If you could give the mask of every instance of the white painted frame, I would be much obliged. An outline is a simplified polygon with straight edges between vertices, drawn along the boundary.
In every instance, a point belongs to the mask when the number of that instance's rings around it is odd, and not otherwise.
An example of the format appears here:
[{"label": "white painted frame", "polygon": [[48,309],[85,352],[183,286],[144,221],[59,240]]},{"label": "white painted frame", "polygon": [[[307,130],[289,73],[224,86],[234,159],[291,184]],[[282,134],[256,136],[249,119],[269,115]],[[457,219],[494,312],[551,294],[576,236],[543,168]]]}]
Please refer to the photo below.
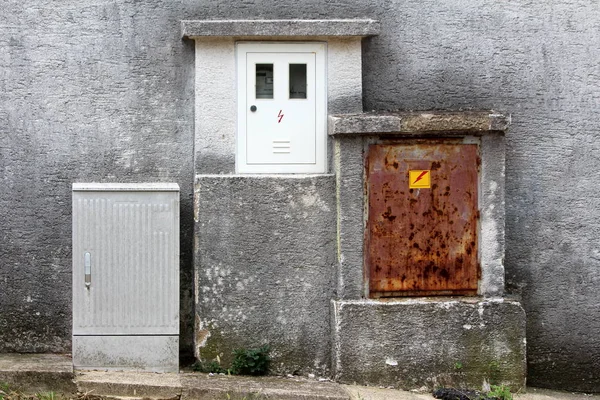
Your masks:
[{"label": "white painted frame", "polygon": [[[302,174],[327,173],[327,136],[326,132],[327,114],[327,44],[323,42],[238,42],[236,43],[237,111],[236,152],[235,160],[236,173],[243,174]],[[316,141],[316,158],[314,164],[248,164],[246,157],[246,138],[247,134],[246,121],[246,91],[247,85],[246,54],[251,52],[264,53],[315,53],[315,91],[316,113],[315,117]]]}]

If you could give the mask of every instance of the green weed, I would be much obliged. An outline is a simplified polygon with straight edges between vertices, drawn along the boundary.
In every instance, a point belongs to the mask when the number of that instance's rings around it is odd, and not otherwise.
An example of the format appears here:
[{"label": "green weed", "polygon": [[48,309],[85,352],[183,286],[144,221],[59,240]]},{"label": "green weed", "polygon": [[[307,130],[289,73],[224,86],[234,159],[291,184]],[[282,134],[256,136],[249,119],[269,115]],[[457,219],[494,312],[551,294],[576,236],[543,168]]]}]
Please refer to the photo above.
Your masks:
[{"label": "green weed", "polygon": [[11,389],[10,386],[5,383],[0,383],[0,400],[65,400],[69,398],[54,392],[39,392],[35,394],[27,394]]},{"label": "green weed", "polygon": [[57,395],[53,392],[46,392],[44,393],[38,393],[34,396],[39,400],[57,400]]},{"label": "green weed", "polygon": [[[253,375],[255,376],[268,374],[271,360],[269,354],[271,349],[267,344],[259,348],[252,348],[248,349],[242,348],[234,350],[233,354],[234,358],[230,368],[224,368],[221,364],[219,357],[211,361],[196,361],[192,367],[194,371],[206,373],[223,373],[229,375]],[[39,399],[42,400],[54,400],[52,399]]]},{"label": "green weed", "polygon": [[513,397],[511,392],[509,388],[503,385],[492,385],[490,391],[486,394],[487,398],[494,398],[500,400],[513,400]]},{"label": "green weed", "polygon": [[259,348],[249,349],[236,349],[234,352],[234,359],[232,363],[231,370],[232,373],[238,375],[253,375],[255,376],[268,374],[271,360],[269,355],[270,351],[270,347],[267,344]]}]

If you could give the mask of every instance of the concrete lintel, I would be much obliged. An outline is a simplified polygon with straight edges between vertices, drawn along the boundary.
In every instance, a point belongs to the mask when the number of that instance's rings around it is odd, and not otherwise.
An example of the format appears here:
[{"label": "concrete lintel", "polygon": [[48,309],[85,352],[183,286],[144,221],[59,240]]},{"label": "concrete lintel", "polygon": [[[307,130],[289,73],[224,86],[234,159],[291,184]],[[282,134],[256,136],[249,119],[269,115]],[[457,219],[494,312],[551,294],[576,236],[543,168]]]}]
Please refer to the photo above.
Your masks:
[{"label": "concrete lintel", "polygon": [[467,133],[476,134],[483,134],[491,132],[503,132],[507,130],[510,124],[510,115],[488,111],[458,111],[456,112],[410,112],[376,113],[342,114],[329,116],[329,135],[350,135],[354,136],[367,135],[413,135],[434,134],[438,136],[442,134],[454,135]]},{"label": "concrete lintel", "polygon": [[182,38],[207,37],[232,37],[259,38],[272,36],[293,37],[325,37],[329,36],[346,37],[365,37],[378,35],[380,31],[379,21],[368,19],[334,19],[330,20],[185,20],[181,21]]}]

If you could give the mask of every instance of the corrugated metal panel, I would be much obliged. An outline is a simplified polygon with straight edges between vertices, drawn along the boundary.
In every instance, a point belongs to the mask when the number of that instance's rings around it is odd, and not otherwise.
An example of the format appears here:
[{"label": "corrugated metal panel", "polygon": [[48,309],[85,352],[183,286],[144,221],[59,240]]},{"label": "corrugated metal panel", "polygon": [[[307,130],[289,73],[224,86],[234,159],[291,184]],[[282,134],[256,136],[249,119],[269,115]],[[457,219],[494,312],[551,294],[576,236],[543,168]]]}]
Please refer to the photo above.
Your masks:
[{"label": "corrugated metal panel", "polygon": [[[178,192],[133,192],[73,191],[73,334],[175,334],[179,332],[179,205]],[[87,251],[91,257],[91,285],[86,289],[84,274],[84,255]]]},{"label": "corrugated metal panel", "polygon": [[[433,143],[426,143],[370,145],[367,160],[368,222],[365,234],[365,263],[371,297],[443,294],[476,294],[479,276],[477,234],[479,213],[478,208],[478,168],[479,164],[478,145],[472,144]],[[431,179],[429,187],[417,189],[409,187],[419,180]],[[408,178],[412,170],[414,183]]]}]

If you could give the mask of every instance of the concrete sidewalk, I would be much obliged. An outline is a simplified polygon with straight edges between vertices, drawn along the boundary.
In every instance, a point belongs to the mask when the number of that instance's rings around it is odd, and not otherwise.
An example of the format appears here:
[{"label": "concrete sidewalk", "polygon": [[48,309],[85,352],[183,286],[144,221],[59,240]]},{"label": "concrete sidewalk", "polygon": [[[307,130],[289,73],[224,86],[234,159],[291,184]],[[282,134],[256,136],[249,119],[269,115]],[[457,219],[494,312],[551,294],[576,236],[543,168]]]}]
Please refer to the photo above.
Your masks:
[{"label": "concrete sidewalk", "polygon": [[[0,354],[0,383],[7,383],[12,388],[28,393],[52,391],[83,399],[132,400],[137,399],[170,400],[215,399],[233,400],[268,399],[301,400],[433,400],[431,393],[416,393],[397,390],[339,384],[330,382],[298,377],[291,378],[279,377],[251,377],[216,375],[212,376],[205,374],[186,372],[178,374],[165,374],[130,372],[92,371],[72,372],[71,360],[68,356],[41,354]],[[593,395],[528,388],[528,393],[515,395],[516,400],[555,400],[600,399],[600,395]]]}]

